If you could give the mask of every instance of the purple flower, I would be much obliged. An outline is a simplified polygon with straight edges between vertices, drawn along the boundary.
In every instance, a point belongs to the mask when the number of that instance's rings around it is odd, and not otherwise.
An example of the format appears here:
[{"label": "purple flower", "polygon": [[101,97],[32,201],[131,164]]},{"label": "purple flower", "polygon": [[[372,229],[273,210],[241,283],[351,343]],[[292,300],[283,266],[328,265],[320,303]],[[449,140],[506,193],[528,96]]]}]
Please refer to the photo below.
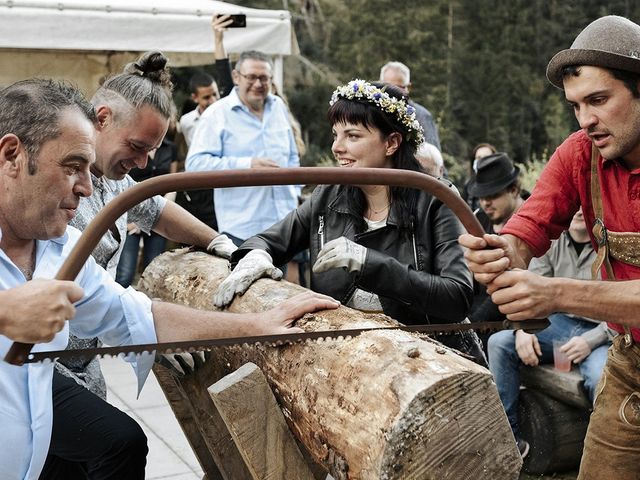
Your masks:
[{"label": "purple flower", "polygon": [[415,110],[411,105],[408,105],[407,108],[407,113],[410,115],[414,114]]},{"label": "purple flower", "polygon": [[374,92],[373,98],[377,100],[381,98],[382,94],[380,92],[376,92],[375,94]]},{"label": "purple flower", "polygon": [[354,92],[358,92],[359,88],[359,85],[358,84],[354,84],[353,86],[353,90]]}]

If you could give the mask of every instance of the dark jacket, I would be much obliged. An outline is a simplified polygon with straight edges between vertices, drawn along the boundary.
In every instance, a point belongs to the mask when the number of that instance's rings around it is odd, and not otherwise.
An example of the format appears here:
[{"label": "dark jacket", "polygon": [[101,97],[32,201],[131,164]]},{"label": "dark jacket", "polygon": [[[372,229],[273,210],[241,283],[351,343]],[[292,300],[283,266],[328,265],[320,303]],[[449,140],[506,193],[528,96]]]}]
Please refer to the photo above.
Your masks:
[{"label": "dark jacket", "polygon": [[[232,257],[233,264],[253,249],[262,249],[271,254],[275,265],[285,264],[297,253],[308,248],[312,266],[323,245],[329,241],[343,236],[368,248],[365,264],[361,272],[354,274],[342,269],[334,269],[319,274],[311,273],[311,290],[331,296],[346,304],[356,288],[377,294],[385,314],[405,324],[442,323],[460,322],[464,319],[472,301],[472,278],[463,258],[463,252],[456,239],[464,230],[453,213],[436,198],[422,191],[417,202],[417,219],[411,232],[402,231],[398,226],[397,203],[392,204],[386,227],[368,232],[358,232],[359,216],[350,206],[342,186],[318,186],[309,200],[266,231],[247,240]],[[440,339],[446,344],[470,353],[474,350],[455,335]]]}]

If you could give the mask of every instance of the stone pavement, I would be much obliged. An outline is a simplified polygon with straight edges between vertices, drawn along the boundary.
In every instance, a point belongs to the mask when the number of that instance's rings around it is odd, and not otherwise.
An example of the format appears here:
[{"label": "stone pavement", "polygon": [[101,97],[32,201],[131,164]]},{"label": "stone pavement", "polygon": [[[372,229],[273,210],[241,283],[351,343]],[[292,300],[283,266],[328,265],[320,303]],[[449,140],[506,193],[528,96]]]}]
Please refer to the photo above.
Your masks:
[{"label": "stone pavement", "polygon": [[139,398],[136,399],[136,378],[130,366],[121,359],[101,359],[101,364],[108,388],[108,401],[135,419],[142,427],[148,437],[149,451],[146,472],[146,480],[200,480],[204,474],[160,388],[153,373],[150,374]]}]

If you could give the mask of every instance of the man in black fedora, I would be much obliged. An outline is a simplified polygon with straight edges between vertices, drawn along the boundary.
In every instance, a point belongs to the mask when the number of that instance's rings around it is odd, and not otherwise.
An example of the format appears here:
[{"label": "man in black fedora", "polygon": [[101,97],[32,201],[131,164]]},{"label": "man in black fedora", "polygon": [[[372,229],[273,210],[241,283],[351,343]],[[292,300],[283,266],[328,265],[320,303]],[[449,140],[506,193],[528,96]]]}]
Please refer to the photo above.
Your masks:
[{"label": "man in black fedora", "polygon": [[[610,327],[619,333],[611,347],[602,379],[598,387],[585,443],[578,480],[635,480],[639,478],[640,448],[640,220],[640,26],[623,17],[605,16],[591,23],[579,34],[570,48],[562,51],[552,58],[547,69],[547,76],[551,83],[562,89],[568,102],[572,105],[581,130],[571,135],[559,146],[542,173],[530,197],[502,230],[501,235],[486,235],[482,238],[466,235],[460,236],[460,243],[468,249],[465,255],[476,279],[487,285],[493,300],[511,320],[521,320],[545,317],[555,311],[608,320]],[[599,251],[593,270],[594,275],[600,270],[606,282],[541,277],[523,270],[533,256],[541,256],[549,247],[550,241],[567,229],[574,214],[581,206],[591,233],[591,242]]]},{"label": "man in black fedora", "polygon": [[521,185],[519,179],[520,170],[513,163],[506,153],[499,152],[482,158],[478,160],[476,177],[469,184],[469,194],[479,199],[480,208],[474,212],[487,233],[500,233],[502,228],[507,221],[523,203],[521,195]]}]

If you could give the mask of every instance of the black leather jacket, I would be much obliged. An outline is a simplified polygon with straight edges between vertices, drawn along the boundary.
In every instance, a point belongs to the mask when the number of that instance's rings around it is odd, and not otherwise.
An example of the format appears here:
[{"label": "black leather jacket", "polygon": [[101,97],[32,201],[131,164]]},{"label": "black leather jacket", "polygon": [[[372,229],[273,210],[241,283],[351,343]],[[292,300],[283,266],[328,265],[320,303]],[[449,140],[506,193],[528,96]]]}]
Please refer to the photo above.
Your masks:
[{"label": "black leather jacket", "polygon": [[[456,239],[464,230],[455,215],[438,199],[422,191],[417,202],[417,217],[411,232],[401,231],[397,225],[397,204],[392,204],[386,227],[368,232],[357,232],[358,214],[353,211],[341,186],[319,186],[314,191],[310,199],[266,231],[247,240],[232,257],[233,264],[253,249],[264,249],[272,256],[274,265],[286,264],[295,254],[308,248],[310,252],[310,261],[313,266],[321,247],[329,241],[343,236],[368,248],[366,260],[361,272],[350,273],[343,269],[333,269],[320,274],[311,273],[311,289],[338,299],[345,305],[357,287],[377,294],[385,314],[405,324],[442,323],[454,323],[464,320],[473,299],[472,277],[463,258],[463,252]],[[458,335],[438,339],[455,348],[476,355],[474,338],[464,340]]]}]

